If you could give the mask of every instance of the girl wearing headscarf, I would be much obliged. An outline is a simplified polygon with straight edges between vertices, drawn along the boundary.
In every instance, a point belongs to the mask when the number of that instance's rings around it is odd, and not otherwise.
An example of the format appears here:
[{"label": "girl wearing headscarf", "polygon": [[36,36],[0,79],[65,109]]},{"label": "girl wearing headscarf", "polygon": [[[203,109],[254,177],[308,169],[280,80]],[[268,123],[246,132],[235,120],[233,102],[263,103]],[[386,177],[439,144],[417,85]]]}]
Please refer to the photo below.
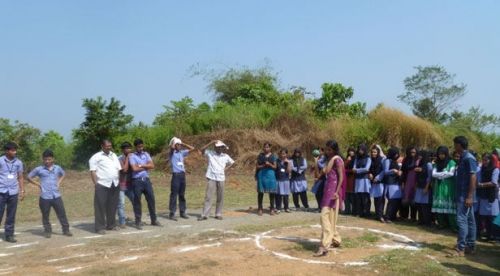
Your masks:
[{"label": "girl wearing headscarf", "polygon": [[387,159],[383,160],[384,175],[383,179],[384,189],[384,194],[388,201],[386,208],[385,217],[385,222],[390,223],[396,219],[397,212],[400,206],[401,202],[402,194],[402,190],[400,184],[400,176],[403,175],[398,162],[399,156],[399,148],[395,147],[391,147],[388,151],[387,155]]},{"label": "girl wearing headscarf", "polygon": [[347,156],[344,162],[345,166],[345,170],[347,175],[346,189],[345,208],[342,214],[351,215],[355,215],[358,213],[356,208],[355,201],[354,184],[355,180],[355,176],[353,172],[355,161],[356,152],[354,148],[350,147],[347,152]]},{"label": "girl wearing headscarf", "polygon": [[370,194],[374,199],[375,211],[377,220],[384,223],[383,213],[385,204],[384,191],[384,186],[381,181],[383,180],[383,158],[380,154],[380,150],[377,146],[373,146],[371,150],[371,164],[369,172],[369,178],[371,182],[371,189]]},{"label": "girl wearing headscarf", "polygon": [[278,190],[276,196],[276,207],[279,214],[282,208],[282,202],[284,206],[284,211],[288,213],[290,212],[289,205],[290,183],[290,176],[292,165],[292,161],[288,159],[288,149],[281,149],[279,158],[277,161],[277,167],[276,171],[277,185]]},{"label": "girl wearing headscarf", "polygon": [[368,154],[368,150],[366,144],[361,144],[358,148],[355,162],[353,172],[355,175],[355,191],[356,195],[355,199],[356,203],[356,207],[358,211],[357,215],[361,217],[368,217],[370,214],[370,209],[371,205],[370,194],[371,184],[369,178],[369,171],[371,164],[371,159]]},{"label": "girl wearing headscarf", "polygon": [[326,143],[325,152],[327,156],[328,162],[327,166],[323,170],[326,176],[326,179],[321,206],[321,227],[322,231],[321,240],[321,244],[318,250],[314,256],[318,257],[327,255],[329,247],[339,247],[341,243],[341,238],[336,228],[339,211],[342,207],[345,194],[346,177],[342,158],[339,155],[339,147],[336,141],[331,140]]},{"label": "girl wearing headscarf", "polygon": [[430,193],[431,195],[431,187],[433,166],[430,160],[430,153],[425,150],[420,150],[418,160],[418,165],[415,169],[417,175],[417,179],[415,197],[415,203],[418,215],[418,224],[420,225],[431,226],[432,222],[432,218],[431,207],[432,209]]},{"label": "girl wearing headscarf", "polygon": [[291,190],[293,198],[294,205],[297,210],[300,209],[299,196],[303,206],[307,211],[309,208],[307,193],[307,183],[306,179],[307,163],[306,159],[302,157],[302,151],[299,149],[295,149],[294,154],[292,160],[292,169],[290,182]]},{"label": "girl wearing headscarf", "polygon": [[484,154],[482,158],[482,165],[478,177],[477,194],[478,202],[479,218],[480,232],[477,233],[479,238],[482,234],[489,241],[493,240],[492,223],[494,218],[499,215],[498,188],[499,170],[493,162],[492,154]]},{"label": "girl wearing headscarf", "polygon": [[416,174],[415,169],[418,165],[417,160],[417,149],[414,147],[407,147],[406,154],[402,164],[402,184],[403,192],[402,205],[400,211],[400,217],[407,220],[409,216],[414,223],[416,220],[417,211],[414,204],[414,200],[416,188]]},{"label": "girl wearing headscarf", "polygon": [[258,197],[258,215],[262,217],[263,211],[263,201],[264,193],[269,193],[270,206],[270,215],[275,215],[275,194],[277,190],[277,184],[275,171],[277,167],[277,158],[272,152],[271,144],[267,142],[264,144],[263,151],[259,154],[257,158],[256,171],[257,185]]},{"label": "girl wearing headscarf", "polygon": [[455,178],[456,162],[450,157],[449,150],[446,146],[441,146],[437,148],[436,155],[436,160],[434,165],[432,174],[433,178],[433,191],[432,212],[437,214],[438,228],[444,228],[448,226],[453,230],[457,230],[456,217]]}]

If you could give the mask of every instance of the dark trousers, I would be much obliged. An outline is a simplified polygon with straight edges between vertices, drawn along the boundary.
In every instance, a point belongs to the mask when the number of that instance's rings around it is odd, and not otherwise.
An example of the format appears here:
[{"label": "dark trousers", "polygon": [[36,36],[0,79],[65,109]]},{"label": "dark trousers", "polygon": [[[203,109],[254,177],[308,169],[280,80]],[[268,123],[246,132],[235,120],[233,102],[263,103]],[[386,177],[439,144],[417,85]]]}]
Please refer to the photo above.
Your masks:
[{"label": "dark trousers", "polygon": [[[482,229],[478,229],[480,230],[484,229],[485,237],[486,238],[491,240],[492,238],[493,240],[493,221],[495,217],[493,216],[487,216],[479,215],[479,221],[478,225],[482,225],[481,226]],[[477,231],[478,235],[477,233],[478,238],[480,238],[482,231]]]},{"label": "dark trousers", "polygon": [[9,195],[9,193],[0,193],[0,224],[3,217],[4,211],[6,211],[5,230],[5,237],[13,236],[14,234],[15,223],[15,219],[17,208],[18,198],[18,194],[14,195]]},{"label": "dark trousers", "polygon": [[276,206],[277,210],[281,210],[282,208],[282,203],[283,203],[285,211],[289,209],[289,195],[282,195],[276,194]]},{"label": "dark trousers", "polygon": [[358,215],[361,217],[368,217],[370,214],[371,203],[370,194],[368,193],[356,193],[355,199],[355,203],[357,211],[356,215]]},{"label": "dark trousers", "polygon": [[375,212],[377,219],[379,219],[379,220],[384,218],[384,213],[383,215],[385,204],[385,197],[383,196],[379,197],[374,198],[374,202]]},{"label": "dark trousers", "polygon": [[186,181],[185,173],[173,173],[171,183],[171,189],[169,205],[170,214],[171,216],[175,215],[177,208],[177,198],[179,198],[179,205],[180,215],[185,214],[186,210],[186,201],[185,197]]},{"label": "dark trousers", "polygon": [[344,204],[345,204],[345,209],[343,213],[343,214],[350,215],[357,214],[357,212],[355,204],[354,205],[355,199],[355,193],[349,192],[347,192]]},{"label": "dark trousers", "polygon": [[307,196],[307,192],[305,190],[304,192],[296,193],[292,193],[293,201],[295,208],[300,208],[299,199],[300,196],[300,202],[301,200],[302,204],[305,208],[309,208],[308,200]]},{"label": "dark trousers", "polygon": [[153,189],[152,184],[149,178],[145,177],[132,180],[132,185],[134,189],[134,196],[133,207],[135,218],[135,223],[140,223],[142,219],[142,195],[143,193],[147,202],[148,210],[150,215],[151,223],[157,222],[156,221],[155,198]]},{"label": "dark trousers", "polygon": [[117,208],[119,200],[119,187],[112,184],[110,188],[108,188],[99,184],[96,184],[95,187],[94,203],[95,221],[95,228],[96,232],[102,230],[115,228],[116,224],[116,216]]},{"label": "dark trousers", "polygon": [[400,207],[401,203],[401,199],[389,199],[388,202],[386,209],[385,218],[392,221],[396,220],[397,216],[397,213]]},{"label": "dark trousers", "polygon": [[416,221],[417,215],[417,209],[414,203],[411,203],[407,204],[401,204],[399,213],[401,218],[406,219],[408,219],[410,215],[410,217],[412,221]]},{"label": "dark trousers", "polygon": [[418,216],[418,222],[420,225],[431,226],[432,224],[432,214],[431,209],[432,211],[432,205],[430,204],[426,204],[416,203],[415,206],[417,210]]},{"label": "dark trousers", "polygon": [[323,196],[323,194],[325,182],[323,179],[318,186],[318,189],[315,195],[315,198],[317,202],[318,210],[321,211],[321,203]]},{"label": "dark trousers", "polygon": [[50,212],[51,208],[53,208],[62,227],[63,233],[69,232],[69,225],[66,214],[62,198],[60,197],[52,199],[44,199],[40,197],[39,200],[39,207],[41,211],[42,215],[42,221],[45,232],[52,232],[51,224],[49,219],[50,217]]},{"label": "dark trousers", "polygon": [[[275,209],[275,205],[276,199],[275,200],[276,194],[274,193],[269,193],[270,208],[273,209]],[[263,201],[264,193],[259,192],[258,195],[258,209],[261,210],[263,209]]]}]

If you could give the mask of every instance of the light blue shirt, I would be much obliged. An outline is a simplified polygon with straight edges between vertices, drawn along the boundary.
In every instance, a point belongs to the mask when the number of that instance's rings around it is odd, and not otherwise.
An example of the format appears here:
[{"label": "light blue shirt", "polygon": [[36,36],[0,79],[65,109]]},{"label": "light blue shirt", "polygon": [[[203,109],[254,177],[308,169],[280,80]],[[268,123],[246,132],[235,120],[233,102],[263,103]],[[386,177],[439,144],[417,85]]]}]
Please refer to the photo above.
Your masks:
[{"label": "light blue shirt", "polygon": [[64,176],[65,172],[61,167],[57,165],[53,165],[51,170],[44,166],[37,167],[30,172],[28,176],[30,178],[39,177],[40,181],[41,188],[41,192],[40,197],[44,199],[53,199],[61,197],[58,185],[58,181],[60,177]]},{"label": "light blue shirt", "polygon": [[477,173],[477,162],[473,155],[469,151],[464,151],[458,165],[456,172],[456,198],[458,202],[463,202],[467,198],[469,190],[470,184],[471,186],[470,180],[470,176]]},{"label": "light blue shirt", "polygon": [[[151,161],[153,160],[151,158],[148,152],[140,152],[142,153],[135,152],[134,154],[133,152],[129,159],[129,164],[132,165],[138,166],[139,165],[145,165]],[[149,174],[147,170],[143,170],[138,172],[134,171],[132,174],[132,179],[136,179],[145,177],[149,177]],[[128,169],[131,170],[131,168]]]},{"label": "light blue shirt", "polygon": [[182,150],[178,151],[174,151],[171,156],[170,160],[172,168],[172,172],[175,173],[180,173],[185,172],[184,159],[189,153],[189,150]]},{"label": "light blue shirt", "polygon": [[0,193],[7,193],[10,195],[15,195],[19,193],[18,174],[23,173],[24,167],[23,169],[23,164],[19,159],[15,158],[13,160],[9,160],[6,156],[0,156]]}]

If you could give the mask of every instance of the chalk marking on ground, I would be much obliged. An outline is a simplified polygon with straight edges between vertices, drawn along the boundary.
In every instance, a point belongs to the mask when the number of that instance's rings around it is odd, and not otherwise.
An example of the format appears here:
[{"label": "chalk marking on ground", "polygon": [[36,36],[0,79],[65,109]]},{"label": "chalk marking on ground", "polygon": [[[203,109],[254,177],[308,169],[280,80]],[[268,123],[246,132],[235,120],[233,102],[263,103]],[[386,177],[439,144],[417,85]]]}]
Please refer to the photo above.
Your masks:
[{"label": "chalk marking on ground", "polygon": [[[264,239],[271,239],[286,240],[297,241],[320,242],[319,240],[315,239],[309,239],[297,237],[271,236],[269,234],[278,229],[273,229],[266,232],[259,234],[255,235],[255,244],[258,248],[262,250],[270,253],[280,258],[284,259],[301,261],[306,263],[313,264],[323,264],[332,265],[336,264],[335,262],[319,261],[294,257],[284,253],[274,251],[269,249],[262,245],[261,240]],[[376,229],[368,228],[357,227],[343,226],[336,226],[340,228],[363,231],[367,231],[380,234],[384,234],[401,240],[408,243],[414,244],[416,245],[383,245],[379,246],[380,248],[395,249],[402,249],[415,251],[416,250],[420,250],[419,245],[414,241],[406,236]],[[370,263],[362,261],[343,262],[343,266],[365,266]],[[291,226],[289,227],[284,227],[285,229],[296,228],[301,228],[305,226]],[[310,228],[321,228],[321,225],[311,225]]]},{"label": "chalk marking on ground", "polygon": [[152,230],[141,230],[139,231],[135,231],[125,232],[119,233],[122,235],[126,235],[139,234],[152,232]]},{"label": "chalk marking on ground", "polygon": [[64,273],[69,273],[77,271],[87,267],[89,266],[83,266],[85,267],[80,266],[78,267],[68,268],[64,269],[60,269],[59,272]]},{"label": "chalk marking on ground", "polygon": [[0,253],[0,257],[5,257],[13,255],[13,253]]},{"label": "chalk marking on ground", "polygon": [[70,256],[65,257],[61,258],[51,259],[47,260],[48,263],[58,262],[59,261],[73,259],[77,258],[81,258],[96,255],[93,253],[91,254],[81,254]]},{"label": "chalk marking on ground", "polygon": [[38,244],[40,242],[36,241],[38,242],[25,243],[21,244],[13,245],[7,247],[5,247],[9,249],[14,248],[18,248],[27,247]]},{"label": "chalk marking on ground", "polygon": [[84,243],[78,243],[76,244],[72,244],[61,247],[62,248],[67,248],[76,247],[83,246],[86,244]]},{"label": "chalk marking on ground", "polygon": [[0,275],[6,275],[11,274],[14,272],[12,271],[3,271],[5,272],[0,272]]},{"label": "chalk marking on ground", "polygon": [[357,261],[359,262],[354,261],[356,262],[346,262],[345,261],[344,266],[365,266],[370,264],[367,262]]},{"label": "chalk marking on ground", "polygon": [[3,272],[12,270],[16,268],[15,265],[14,267],[4,268],[0,269],[0,272]]},{"label": "chalk marking on ground", "polygon": [[90,236],[82,237],[82,239],[92,239],[104,237],[101,235],[92,235],[94,236]]},{"label": "chalk marking on ground", "polygon": [[402,249],[412,251],[416,251],[420,250],[420,248],[416,246],[402,245],[395,245],[384,244],[376,246],[382,249],[391,249],[389,250],[396,249]]},{"label": "chalk marking on ground", "polygon": [[179,225],[175,227],[178,228],[182,228],[180,229],[190,228],[193,226],[191,225]]},{"label": "chalk marking on ground", "polygon": [[223,244],[219,242],[216,243],[208,244],[207,244],[196,246],[195,245],[189,246],[179,247],[171,249],[172,252],[177,253],[183,253],[192,251],[197,250],[202,248],[219,247]]},{"label": "chalk marking on ground", "polygon": [[129,257],[125,257],[119,260],[118,263],[120,263],[132,261],[139,260],[137,259],[141,258],[141,256],[127,256]]},{"label": "chalk marking on ground", "polygon": [[138,248],[132,248],[128,250],[130,251],[141,251],[146,249],[149,247],[140,247]]},{"label": "chalk marking on ground", "polygon": [[250,241],[254,239],[249,237],[248,237],[246,238],[235,238],[225,240],[228,242],[239,242]]}]

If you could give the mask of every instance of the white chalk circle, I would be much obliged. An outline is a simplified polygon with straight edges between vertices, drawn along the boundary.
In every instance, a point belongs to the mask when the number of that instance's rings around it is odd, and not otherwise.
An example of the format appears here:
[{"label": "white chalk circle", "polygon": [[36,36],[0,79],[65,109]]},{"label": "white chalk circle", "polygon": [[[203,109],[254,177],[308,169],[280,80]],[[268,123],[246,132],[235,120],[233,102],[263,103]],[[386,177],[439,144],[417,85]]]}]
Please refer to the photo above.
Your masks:
[{"label": "white chalk circle", "polygon": [[[277,257],[283,259],[298,261],[310,264],[337,265],[337,262],[308,259],[295,257],[285,253],[274,251],[265,247],[262,243],[263,239],[293,240],[302,240],[312,242],[316,242],[320,240],[306,238],[302,239],[294,237],[272,236],[271,233],[278,229],[273,229],[256,235],[254,240],[256,247]],[[419,245],[406,236],[376,229],[368,228],[344,226],[337,226],[338,228],[362,231],[368,231],[374,233],[386,235],[400,240],[405,243],[411,243],[412,245],[401,246],[395,245],[382,245],[378,248],[389,249],[397,248],[407,250],[420,250]],[[370,264],[365,261],[351,261],[341,264],[345,266],[364,266]],[[283,227],[282,229],[303,228],[304,226]],[[311,228],[321,228],[321,225],[310,225]]]}]

